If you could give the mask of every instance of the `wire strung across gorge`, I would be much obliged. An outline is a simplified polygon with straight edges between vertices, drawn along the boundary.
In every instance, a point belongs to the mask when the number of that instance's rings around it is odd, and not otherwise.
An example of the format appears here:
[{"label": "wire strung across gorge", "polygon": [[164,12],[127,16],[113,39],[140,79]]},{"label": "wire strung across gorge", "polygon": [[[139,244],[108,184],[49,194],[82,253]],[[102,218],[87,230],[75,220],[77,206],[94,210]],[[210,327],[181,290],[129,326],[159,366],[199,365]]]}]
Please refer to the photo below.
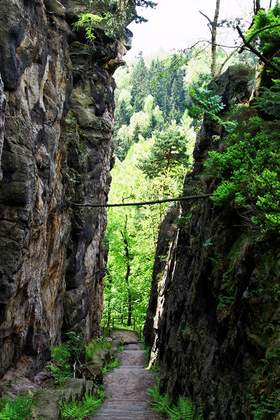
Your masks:
[{"label": "wire strung across gorge", "polygon": [[139,207],[159,204],[171,202],[177,202],[188,201],[196,199],[201,199],[208,198],[212,196],[212,194],[201,194],[199,195],[194,195],[182,197],[174,198],[170,198],[159,200],[140,202],[130,203],[104,204],[92,203],[94,204],[86,203],[82,204],[73,202],[70,203],[73,205],[79,207],[100,208],[126,207],[130,207],[135,206]]}]

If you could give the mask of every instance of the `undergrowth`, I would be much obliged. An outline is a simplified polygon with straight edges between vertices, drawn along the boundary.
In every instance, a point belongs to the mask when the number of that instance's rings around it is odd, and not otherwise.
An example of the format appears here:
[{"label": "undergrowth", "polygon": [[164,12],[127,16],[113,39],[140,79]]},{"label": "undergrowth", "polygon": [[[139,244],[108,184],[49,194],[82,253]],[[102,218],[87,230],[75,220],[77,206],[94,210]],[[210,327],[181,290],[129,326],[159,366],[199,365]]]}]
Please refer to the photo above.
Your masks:
[{"label": "undergrowth", "polygon": [[82,420],[88,416],[93,414],[100,406],[105,398],[104,390],[100,387],[96,395],[92,395],[86,394],[82,400],[80,401],[60,402],[60,419],[69,419]]},{"label": "undergrowth", "polygon": [[108,350],[112,348],[112,341],[109,340],[103,337],[101,337],[93,340],[88,344],[85,347],[85,357],[87,361],[90,361],[98,351],[108,349]]},{"label": "undergrowth", "polygon": [[0,420],[29,420],[31,417],[31,411],[32,407],[33,399],[31,395],[19,395],[14,399],[8,398],[4,398],[0,399]]},{"label": "undergrowth", "polygon": [[105,364],[102,370],[103,377],[106,373],[107,373],[116,368],[119,367],[120,363],[118,359],[114,357],[110,360],[110,361]]},{"label": "undergrowth", "polygon": [[194,405],[191,400],[186,398],[180,397],[178,400],[177,404],[173,404],[171,398],[166,394],[161,393],[158,384],[154,387],[149,389],[148,393],[151,399],[151,404],[154,411],[165,416],[171,420],[202,420],[203,418],[201,414],[197,412]]},{"label": "undergrowth", "polygon": [[59,386],[65,384],[66,380],[72,377],[73,375],[71,361],[71,353],[67,344],[62,344],[51,349],[51,361],[47,367],[51,373],[54,379],[55,384]]},{"label": "undergrowth", "polygon": [[[51,351],[51,361],[47,367],[54,379],[55,384],[59,386],[65,385],[66,380],[74,377],[74,366],[81,368],[84,361],[91,361],[98,352],[104,350],[110,350],[113,342],[106,338],[102,337],[94,339],[85,346],[80,336],[72,332],[67,334],[67,338],[66,342],[52,348]],[[113,366],[113,359],[111,359],[103,369],[106,373],[106,369],[110,369],[108,365]]]}]

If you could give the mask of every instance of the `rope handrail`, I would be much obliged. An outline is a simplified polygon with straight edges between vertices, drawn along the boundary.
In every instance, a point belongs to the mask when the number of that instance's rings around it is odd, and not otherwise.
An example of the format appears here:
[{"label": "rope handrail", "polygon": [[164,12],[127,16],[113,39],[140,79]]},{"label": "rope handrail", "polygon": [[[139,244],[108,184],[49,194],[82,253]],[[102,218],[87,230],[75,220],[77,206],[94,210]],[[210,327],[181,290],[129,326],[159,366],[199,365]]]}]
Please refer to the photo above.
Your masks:
[{"label": "rope handrail", "polygon": [[144,202],[126,203],[107,204],[95,203],[83,203],[85,204],[80,203],[70,202],[73,206],[81,207],[100,208],[104,208],[125,207],[130,207],[135,206],[139,207],[144,206],[153,205],[171,202],[175,202],[188,201],[196,199],[201,199],[208,198],[212,196],[212,194],[201,194],[199,195],[194,195],[182,197],[173,198],[169,198],[158,200],[148,201]]}]

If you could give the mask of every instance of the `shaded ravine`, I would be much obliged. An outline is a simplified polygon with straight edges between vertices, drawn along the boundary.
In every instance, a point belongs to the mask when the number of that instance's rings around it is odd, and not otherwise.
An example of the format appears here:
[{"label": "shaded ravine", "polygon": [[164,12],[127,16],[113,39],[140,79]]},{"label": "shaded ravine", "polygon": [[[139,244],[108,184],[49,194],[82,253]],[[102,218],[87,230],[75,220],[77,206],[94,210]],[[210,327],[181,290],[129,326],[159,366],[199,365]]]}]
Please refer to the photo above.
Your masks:
[{"label": "shaded ravine", "polygon": [[141,348],[136,334],[132,332],[119,331],[113,333],[113,337],[120,339],[124,342],[124,350],[119,356],[120,362],[120,366],[107,375],[104,383],[105,387],[106,399],[101,407],[92,418],[95,420],[103,419],[120,420],[160,420],[163,418],[152,411],[150,407],[150,400],[146,390],[154,385],[155,380],[153,372],[149,371],[145,369],[145,353]]}]

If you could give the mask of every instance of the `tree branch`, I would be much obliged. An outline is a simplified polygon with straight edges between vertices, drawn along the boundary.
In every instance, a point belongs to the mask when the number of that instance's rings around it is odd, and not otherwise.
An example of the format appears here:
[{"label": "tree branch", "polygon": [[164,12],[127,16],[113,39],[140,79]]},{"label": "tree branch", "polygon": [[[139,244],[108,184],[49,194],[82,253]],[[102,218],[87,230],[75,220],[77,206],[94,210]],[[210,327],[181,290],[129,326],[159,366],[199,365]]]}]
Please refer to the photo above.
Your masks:
[{"label": "tree branch", "polygon": [[222,71],[227,62],[237,53],[240,47],[236,47],[238,48],[235,48],[235,50],[231,52],[228,56],[220,66],[218,74],[221,74]]},{"label": "tree branch", "polygon": [[202,15],[202,16],[206,18],[210,25],[210,29],[209,27],[211,34],[213,30],[213,23],[209,17],[201,11],[198,12]]},{"label": "tree branch", "polygon": [[[236,28],[240,36],[243,41],[245,47],[246,47],[252,52],[265,64],[269,67],[278,72],[280,71],[280,69],[270,61],[263,55],[253,46],[247,41],[239,26],[236,27]],[[241,48],[240,53],[243,52],[244,48]]]}]

